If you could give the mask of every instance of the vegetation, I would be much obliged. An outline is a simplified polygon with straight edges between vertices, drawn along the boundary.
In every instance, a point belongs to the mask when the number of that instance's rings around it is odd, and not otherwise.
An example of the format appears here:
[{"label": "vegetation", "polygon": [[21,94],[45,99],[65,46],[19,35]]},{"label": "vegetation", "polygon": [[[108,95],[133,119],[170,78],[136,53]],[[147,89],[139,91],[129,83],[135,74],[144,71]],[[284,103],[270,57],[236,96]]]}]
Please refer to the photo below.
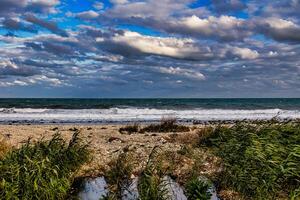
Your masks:
[{"label": "vegetation", "polygon": [[178,124],[176,119],[174,118],[168,118],[166,119],[162,119],[160,123],[158,124],[151,124],[145,127],[140,130],[141,133],[148,132],[159,132],[157,133],[164,132],[162,133],[169,132],[186,132],[190,131],[190,128],[187,126],[182,125]]},{"label": "vegetation", "polygon": [[129,134],[138,133],[139,131],[139,124],[136,123],[132,125],[126,125],[125,127],[121,127],[119,130],[119,132],[122,134],[126,134],[124,133]]},{"label": "vegetation", "polygon": [[231,188],[243,194],[246,198],[255,199],[277,199],[279,198],[288,199],[286,198],[295,199],[300,197],[300,124],[291,122],[289,123],[258,123],[254,124],[246,123],[239,123],[231,127],[219,126],[212,131],[206,138],[201,138],[201,144],[208,147],[212,147],[217,156],[222,158],[224,169],[220,174],[218,178],[221,187],[226,188]]},{"label": "vegetation", "polygon": [[66,199],[70,190],[73,179],[75,173],[83,164],[89,160],[89,156],[90,154],[87,145],[82,143],[81,139],[78,136],[80,132],[75,132],[71,140],[67,142],[63,140],[59,133],[56,133],[51,140],[47,141],[41,140],[36,143],[32,143],[29,139],[20,149],[14,149],[5,155],[0,161],[0,199],[50,199]]},{"label": "vegetation", "polygon": [[203,180],[198,177],[192,177],[185,185],[185,192],[188,200],[207,200],[211,199],[211,197],[212,193],[209,190],[213,184],[208,181]]},{"label": "vegetation", "polygon": [[154,148],[149,156],[147,163],[139,179],[138,186],[138,188],[140,200],[163,200],[167,199],[167,192],[164,186],[165,186],[166,182],[164,178],[168,172],[163,169],[162,163],[163,159],[159,159],[158,152],[158,147]]},{"label": "vegetation", "polygon": [[104,198],[107,199],[122,199],[122,193],[130,186],[131,182],[131,177],[133,169],[133,165],[131,155],[130,156],[128,152],[124,153],[121,153],[118,157],[117,159],[112,160],[109,164],[109,166],[111,166],[110,170],[107,172],[105,176],[107,181],[110,186],[109,188],[110,190],[109,196]]},{"label": "vegetation", "polygon": [[9,152],[11,148],[9,144],[6,142],[4,138],[0,137],[0,159],[1,159]]}]

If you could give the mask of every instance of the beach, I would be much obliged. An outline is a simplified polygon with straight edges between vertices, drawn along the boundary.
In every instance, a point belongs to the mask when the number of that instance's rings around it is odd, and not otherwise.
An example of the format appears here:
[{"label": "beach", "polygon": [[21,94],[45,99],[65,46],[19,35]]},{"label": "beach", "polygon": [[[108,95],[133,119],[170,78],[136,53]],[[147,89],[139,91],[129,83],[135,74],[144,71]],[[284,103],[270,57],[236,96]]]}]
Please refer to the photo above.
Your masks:
[{"label": "beach", "polygon": [[71,137],[75,130],[80,131],[80,136],[84,142],[89,143],[89,148],[93,155],[92,161],[83,167],[82,172],[84,176],[96,176],[103,173],[104,168],[108,167],[108,163],[126,148],[134,151],[139,157],[140,165],[136,170],[144,165],[151,151],[155,146],[159,146],[164,150],[170,150],[175,151],[181,148],[182,143],[174,141],[174,138],[179,134],[185,134],[182,136],[192,139],[198,129],[201,129],[202,125],[190,125],[191,131],[182,133],[160,133],[130,134],[122,134],[119,132],[119,128],[124,127],[124,124],[114,125],[109,124],[107,125],[82,125],[78,124],[68,125],[59,125],[0,125],[0,135],[12,146],[18,148],[29,139],[33,142],[43,139],[44,140],[50,139],[55,133],[59,132],[66,140],[70,140]]}]

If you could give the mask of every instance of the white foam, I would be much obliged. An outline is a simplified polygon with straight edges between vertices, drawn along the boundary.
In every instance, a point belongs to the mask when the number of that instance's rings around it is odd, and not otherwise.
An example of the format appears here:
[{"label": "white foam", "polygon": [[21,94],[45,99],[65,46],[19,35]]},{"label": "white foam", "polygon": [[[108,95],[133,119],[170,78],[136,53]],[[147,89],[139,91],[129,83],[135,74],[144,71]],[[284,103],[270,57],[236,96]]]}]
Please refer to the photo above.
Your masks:
[{"label": "white foam", "polygon": [[70,109],[35,109],[27,108],[25,109],[15,109],[10,112],[0,112],[0,122],[19,121],[27,121],[38,122],[42,121],[47,122],[88,122],[117,122],[140,121],[158,121],[163,117],[174,117],[180,120],[197,120],[201,121],[220,120],[241,120],[246,119],[250,120],[261,119],[270,119],[276,117],[280,119],[296,119],[300,118],[300,111],[298,110],[265,109],[247,110],[238,110],[216,109],[197,109],[181,110],[161,109],[139,108],[121,108],[99,109],[76,109],[78,110]]}]

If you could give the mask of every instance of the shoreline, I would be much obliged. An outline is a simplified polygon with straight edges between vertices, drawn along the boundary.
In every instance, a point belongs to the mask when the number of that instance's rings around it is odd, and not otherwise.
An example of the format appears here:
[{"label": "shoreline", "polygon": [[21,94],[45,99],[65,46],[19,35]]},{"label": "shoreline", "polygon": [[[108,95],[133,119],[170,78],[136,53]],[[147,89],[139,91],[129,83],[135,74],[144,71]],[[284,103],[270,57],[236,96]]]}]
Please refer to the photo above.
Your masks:
[{"label": "shoreline", "polygon": [[[57,121],[47,122],[41,121],[23,120],[15,121],[17,120],[7,121],[0,121],[0,126],[3,125],[7,125],[11,126],[16,125],[43,125],[48,126],[53,125],[62,126],[66,125],[67,126],[93,126],[100,125],[98,126],[113,125],[120,125],[120,126],[124,125],[133,124],[148,125],[153,123],[155,124],[160,123],[163,118],[159,120],[139,120],[117,121],[91,121],[65,122]],[[191,125],[205,125],[228,124],[234,124],[242,122],[245,123],[266,122],[274,122],[274,121],[282,123],[291,122],[300,122],[300,118],[276,118],[276,117],[269,119],[240,119],[218,120],[220,119],[212,120],[184,120],[171,117],[169,118],[172,119],[176,119],[177,122],[186,125],[190,126]],[[164,118],[168,120],[168,117]]]}]

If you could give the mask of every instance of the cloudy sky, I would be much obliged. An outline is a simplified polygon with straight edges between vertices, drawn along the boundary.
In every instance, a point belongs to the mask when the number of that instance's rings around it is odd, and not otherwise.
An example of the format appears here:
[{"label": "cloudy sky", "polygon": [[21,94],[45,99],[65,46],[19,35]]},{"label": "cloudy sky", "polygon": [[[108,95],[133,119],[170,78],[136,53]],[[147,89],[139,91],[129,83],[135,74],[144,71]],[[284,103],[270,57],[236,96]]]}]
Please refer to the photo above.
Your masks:
[{"label": "cloudy sky", "polygon": [[0,0],[0,97],[300,97],[300,0],[169,0]]}]

